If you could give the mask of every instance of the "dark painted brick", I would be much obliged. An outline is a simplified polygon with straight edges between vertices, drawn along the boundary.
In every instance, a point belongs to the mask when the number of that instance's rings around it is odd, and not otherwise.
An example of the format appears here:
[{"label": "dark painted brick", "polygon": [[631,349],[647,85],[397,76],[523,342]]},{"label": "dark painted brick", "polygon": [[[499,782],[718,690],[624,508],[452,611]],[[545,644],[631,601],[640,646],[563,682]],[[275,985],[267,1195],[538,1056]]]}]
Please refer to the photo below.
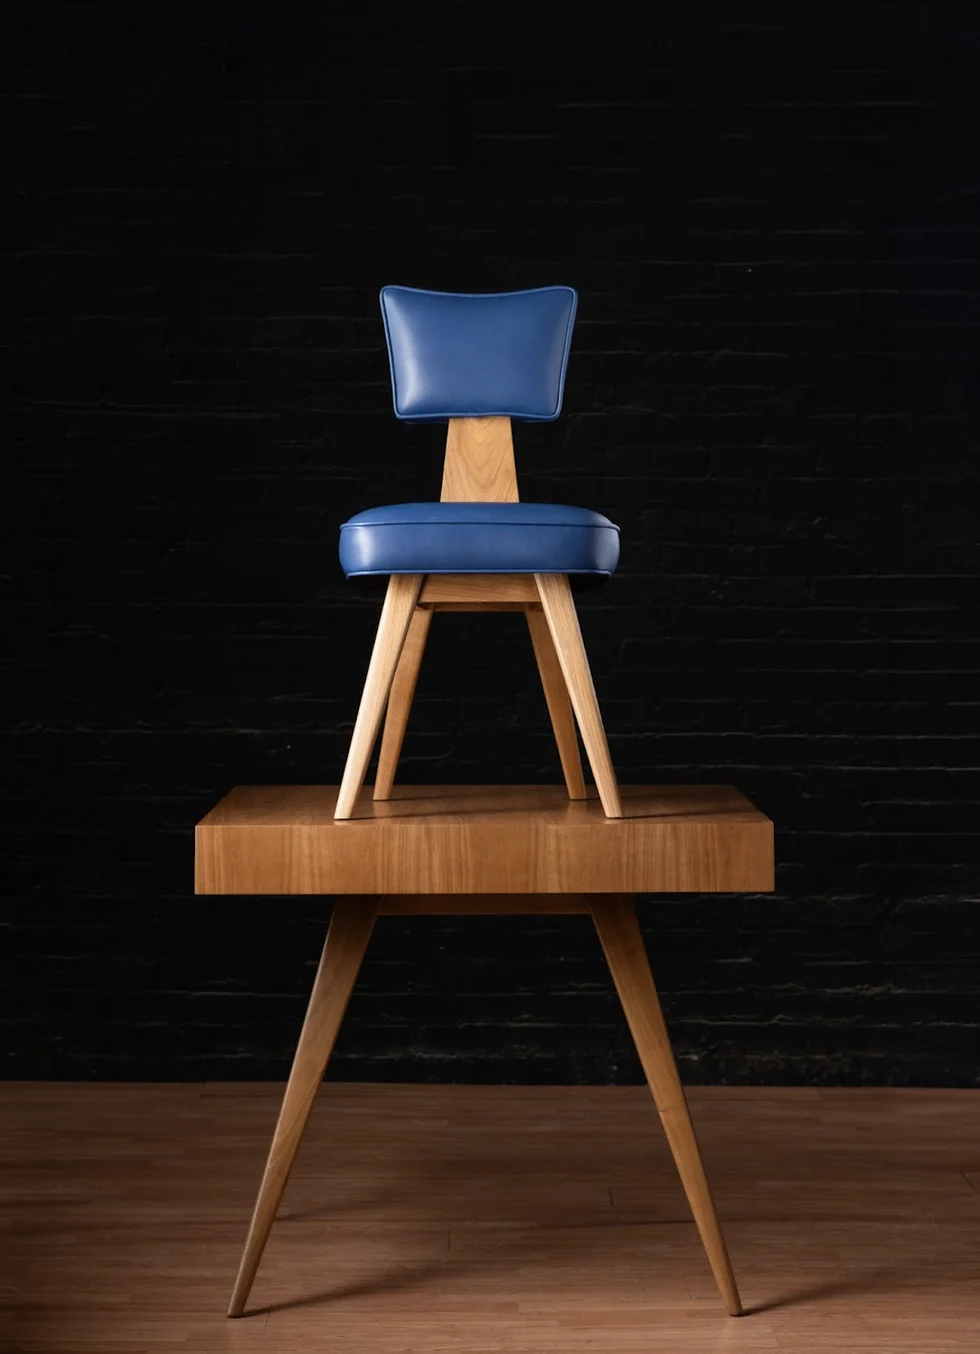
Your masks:
[{"label": "dark painted brick", "polygon": [[[774,897],[644,899],[640,908],[685,1077],[695,1081],[975,1084],[980,845],[980,524],[976,441],[980,290],[976,186],[980,147],[975,18],[958,7],[891,0],[784,7],[611,3],[562,13],[563,54],[554,47],[555,6],[531,0],[487,23],[481,10],[447,3],[133,7],[112,1],[34,6],[8,36],[6,174],[0,195],[5,453],[16,474],[3,653],[8,886],[0,926],[15,963],[5,968],[4,1039],[8,1075],[111,1078],[278,1077],[284,1073],[330,910],[330,899],[194,899],[191,826],[232,783],[338,779],[378,607],[344,587],[335,559],[337,525],[362,506],[437,493],[441,429],[399,427],[392,417],[376,290],[387,281],[474,291],[570,281],[581,293],[563,420],[516,433],[525,496],[597,506],[623,526],[623,570],[608,589],[583,599],[582,620],[622,780],[734,781],[776,819],[779,873]],[[575,919],[381,922],[330,1075],[352,1078],[542,1081],[637,1080],[639,1071],[587,924]],[[404,777],[420,781],[554,782],[559,771],[522,625],[507,618],[444,617],[434,632],[405,749]]]}]

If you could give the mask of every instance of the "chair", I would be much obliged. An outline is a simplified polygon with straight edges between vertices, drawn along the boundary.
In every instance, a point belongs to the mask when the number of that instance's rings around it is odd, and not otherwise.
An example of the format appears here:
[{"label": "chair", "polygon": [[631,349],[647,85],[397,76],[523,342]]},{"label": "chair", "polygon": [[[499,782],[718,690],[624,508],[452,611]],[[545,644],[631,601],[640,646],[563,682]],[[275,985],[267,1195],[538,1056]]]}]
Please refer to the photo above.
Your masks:
[{"label": "chair", "polygon": [[552,421],[559,416],[577,299],[574,289],[559,286],[497,294],[457,294],[389,286],[380,292],[396,416],[408,422],[449,421],[440,502],[391,505],[358,513],[340,528],[340,561],[348,578],[388,576],[387,590],[335,810],[335,819],[351,819],[384,715],[385,721],[373,799],[389,800],[432,615],[436,611],[525,611],[569,797],[587,798],[573,717],[574,712],[606,817],[624,816],[571,589],[603,582],[615,571],[619,556],[619,529],[602,515],[581,508],[519,502],[512,438],[512,421]]}]

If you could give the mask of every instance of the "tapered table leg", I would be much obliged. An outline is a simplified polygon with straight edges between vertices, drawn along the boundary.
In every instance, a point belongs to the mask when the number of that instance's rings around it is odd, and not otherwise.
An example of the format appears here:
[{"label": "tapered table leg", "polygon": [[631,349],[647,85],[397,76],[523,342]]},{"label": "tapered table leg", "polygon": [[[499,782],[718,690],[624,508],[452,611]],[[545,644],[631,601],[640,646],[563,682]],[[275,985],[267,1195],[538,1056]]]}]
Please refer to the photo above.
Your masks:
[{"label": "tapered table leg", "polygon": [[632,899],[628,896],[598,895],[589,899],[592,916],[676,1165],[712,1271],[730,1315],[741,1315],[743,1310],[724,1239],[719,1224],[687,1104],[673,1054]]},{"label": "tapered table leg", "polygon": [[317,1091],[323,1077],[378,912],[376,897],[350,897],[336,901],[268,1157],[228,1311],[230,1318],[242,1315]]}]

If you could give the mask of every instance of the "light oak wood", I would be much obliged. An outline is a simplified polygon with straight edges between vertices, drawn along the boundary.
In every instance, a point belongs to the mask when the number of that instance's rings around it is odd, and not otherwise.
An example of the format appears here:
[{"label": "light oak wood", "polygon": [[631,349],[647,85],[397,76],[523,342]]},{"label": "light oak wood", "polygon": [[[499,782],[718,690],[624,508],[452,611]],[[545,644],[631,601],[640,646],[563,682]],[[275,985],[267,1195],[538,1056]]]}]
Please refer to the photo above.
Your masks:
[{"label": "light oak wood", "polygon": [[338,819],[350,819],[360,792],[385,709],[394,675],[423,581],[422,575],[391,575],[389,582],[336,805],[334,816]]},{"label": "light oak wood", "polygon": [[[564,575],[458,574],[423,576],[413,604],[424,610],[501,611],[525,607],[569,795],[573,800],[585,798],[585,787],[569,699],[570,695],[605,812],[610,817],[620,816],[619,794],[568,581]],[[403,654],[404,584],[394,594],[396,575],[392,578],[359,711],[335,816],[339,819],[351,818],[387,699],[388,707],[374,796],[380,802],[390,797],[430,618],[412,620],[410,635]],[[519,502],[510,417],[449,419],[441,495],[442,502]],[[539,619],[538,606],[544,606],[547,620]]]},{"label": "light oak wood", "polygon": [[527,620],[530,634],[569,797],[575,800],[585,800],[586,790],[571,704],[548,624],[541,609],[537,607],[527,607]]},{"label": "light oak wood", "polygon": [[535,578],[545,617],[548,624],[603,808],[609,818],[623,817],[622,804],[575,606],[567,576],[559,574],[535,574]]},{"label": "light oak wood", "polygon": [[244,1321],[227,1322],[224,1306],[282,1091],[282,1082],[157,1083],[0,1082],[0,1155],[6,1163],[0,1269],[6,1289],[0,1321],[0,1346],[17,1354],[210,1354],[219,1350],[259,1354],[418,1354],[832,1354],[973,1354],[980,1317],[976,1262],[980,1195],[965,1178],[979,1164],[980,1090],[690,1086],[687,1092],[749,1315],[732,1322],[721,1308],[663,1136],[650,1128],[655,1115],[646,1086],[525,1086],[324,1084],[319,1090]]},{"label": "light oak wood", "polygon": [[399,759],[432,617],[432,612],[417,607],[412,617],[393,680],[387,706],[373,794],[376,801],[390,798]]},{"label": "light oak wood", "polygon": [[494,601],[486,602],[477,601],[473,602],[448,602],[427,604],[433,613],[490,613],[525,612],[530,604],[518,601]]},{"label": "light oak wood", "polygon": [[481,418],[454,418],[449,420],[447,435],[441,497],[441,501],[519,502],[510,417],[486,417]]},{"label": "light oak wood", "polygon": [[[562,910],[590,910],[710,1264],[730,1314],[739,1315],[742,1309],[646,955],[632,900],[616,896],[562,898]],[[358,900],[338,899],[315,981],[229,1309],[229,1317],[242,1315],[317,1089],[323,1076],[378,910],[378,898]],[[475,911],[472,899],[406,897],[387,901],[386,909],[400,915],[460,910]],[[481,911],[496,913],[513,910],[515,900],[500,896],[484,899]],[[548,899],[521,899],[520,912],[541,904],[549,912]]]},{"label": "light oak wood", "polygon": [[590,913],[588,896],[583,894],[509,894],[489,895],[430,894],[422,895],[380,896],[377,915],[564,915]]},{"label": "light oak wood", "polygon": [[474,603],[473,609],[480,609],[483,604],[538,602],[538,592],[533,575],[507,574],[432,574],[426,576],[419,599],[421,605],[437,603]]},{"label": "light oak wood", "polygon": [[376,912],[376,900],[338,899],[334,909],[309,1002],[254,1210],[227,1315],[242,1316],[308,1117],[334,1045],[346,1007],[372,931]]},{"label": "light oak wood", "polygon": [[237,787],[198,824],[196,836],[196,890],[202,894],[420,894],[716,892],[753,892],[773,889],[773,824],[733,788],[722,786],[622,786],[623,818],[607,819],[596,798],[572,802],[563,786],[471,786],[425,787],[401,785],[390,801],[374,801],[363,791],[354,820],[334,821],[335,786]]},{"label": "light oak wood", "polygon": [[742,1305],[702,1161],[692,1121],[678,1072],[632,899],[619,897],[602,897],[591,900],[590,909],[632,1036],[718,1288],[731,1316],[742,1314]]}]

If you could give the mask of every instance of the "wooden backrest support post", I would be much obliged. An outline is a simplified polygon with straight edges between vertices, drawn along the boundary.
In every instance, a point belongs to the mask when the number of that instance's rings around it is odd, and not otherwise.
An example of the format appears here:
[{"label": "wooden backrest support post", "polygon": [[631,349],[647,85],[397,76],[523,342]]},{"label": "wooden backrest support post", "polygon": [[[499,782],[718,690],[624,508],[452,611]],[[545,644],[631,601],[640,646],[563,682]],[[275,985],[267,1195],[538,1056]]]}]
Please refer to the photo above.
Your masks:
[{"label": "wooden backrest support post", "polygon": [[519,502],[512,436],[511,419],[506,416],[450,418],[448,428],[441,496],[443,502]]}]

